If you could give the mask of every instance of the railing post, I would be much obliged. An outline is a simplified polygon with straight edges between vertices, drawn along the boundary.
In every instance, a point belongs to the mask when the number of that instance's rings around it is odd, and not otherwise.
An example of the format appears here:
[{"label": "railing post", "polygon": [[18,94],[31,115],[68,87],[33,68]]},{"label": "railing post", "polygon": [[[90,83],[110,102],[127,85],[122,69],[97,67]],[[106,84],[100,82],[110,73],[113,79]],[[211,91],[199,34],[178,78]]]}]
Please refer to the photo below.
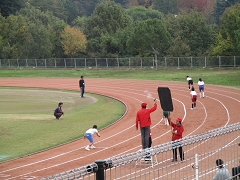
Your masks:
[{"label": "railing post", "polygon": [[85,70],[86,68],[86,57],[85,59]]},{"label": "railing post", "polygon": [[76,58],[74,58],[74,65],[76,69]]},{"label": "railing post", "polygon": [[96,69],[97,67],[97,58],[95,58],[95,59]]},{"label": "railing post", "polygon": [[108,69],[108,58],[106,58],[106,63]]},{"label": "railing post", "polygon": [[1,66],[1,58],[0,60],[0,68]]},{"label": "railing post", "polygon": [[165,68],[167,68],[167,58],[165,56],[164,60],[165,58]]},{"label": "railing post", "polygon": [[221,66],[221,56],[219,56],[219,69]]},{"label": "railing post", "polygon": [[200,179],[199,178],[199,174],[197,173],[199,173],[198,166],[198,154],[195,154],[195,168],[196,176],[196,180]]},{"label": "railing post", "polygon": [[140,58],[141,62],[141,70],[142,68],[142,58]]},{"label": "railing post", "polygon": [[105,161],[103,160],[98,160],[94,162],[96,163],[98,167],[98,171],[96,173],[96,180],[104,180],[105,179],[104,174],[104,165]]},{"label": "railing post", "polygon": [[35,58],[35,65],[37,69],[37,60]]},{"label": "railing post", "polygon": [[26,67],[28,67],[28,62],[26,58]]},{"label": "railing post", "polygon": [[55,67],[56,69],[56,58],[54,59]]},{"label": "railing post", "polygon": [[178,59],[178,68],[180,68],[179,60],[179,56]]},{"label": "railing post", "polygon": [[9,69],[11,65],[10,64],[10,60],[8,58],[9,65]]},{"label": "railing post", "polygon": [[234,55],[234,69],[236,66],[236,59]]},{"label": "railing post", "polygon": [[64,61],[65,67],[66,69],[66,59],[64,57]]},{"label": "railing post", "polygon": [[119,69],[119,59],[117,57],[117,63]]},{"label": "railing post", "polygon": [[205,57],[205,69],[206,67],[206,55]]},{"label": "railing post", "polygon": [[44,61],[45,59],[44,63],[45,61],[45,69],[47,67],[47,63],[45,58]]},{"label": "railing post", "polygon": [[130,67],[130,57],[129,59],[129,69]]},{"label": "railing post", "polygon": [[193,68],[192,56],[191,59],[191,68]]}]

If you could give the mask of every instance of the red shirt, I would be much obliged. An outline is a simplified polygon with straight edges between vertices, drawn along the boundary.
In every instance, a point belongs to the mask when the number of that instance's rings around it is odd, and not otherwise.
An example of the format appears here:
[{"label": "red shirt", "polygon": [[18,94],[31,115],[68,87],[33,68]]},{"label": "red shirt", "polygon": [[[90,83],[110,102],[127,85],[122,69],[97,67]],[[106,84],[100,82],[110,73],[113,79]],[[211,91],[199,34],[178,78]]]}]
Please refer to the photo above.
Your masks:
[{"label": "red shirt", "polygon": [[183,130],[184,132],[184,128],[181,124],[181,126],[176,125],[175,123],[171,122],[171,126],[173,127],[173,131],[177,132],[173,134],[172,137],[172,141],[177,140],[182,138]]},{"label": "red shirt", "polygon": [[146,127],[151,125],[151,122],[150,113],[154,112],[157,108],[157,104],[155,103],[153,107],[149,109],[143,108],[138,111],[136,117],[136,128],[138,128],[138,122],[140,123],[140,127]]}]

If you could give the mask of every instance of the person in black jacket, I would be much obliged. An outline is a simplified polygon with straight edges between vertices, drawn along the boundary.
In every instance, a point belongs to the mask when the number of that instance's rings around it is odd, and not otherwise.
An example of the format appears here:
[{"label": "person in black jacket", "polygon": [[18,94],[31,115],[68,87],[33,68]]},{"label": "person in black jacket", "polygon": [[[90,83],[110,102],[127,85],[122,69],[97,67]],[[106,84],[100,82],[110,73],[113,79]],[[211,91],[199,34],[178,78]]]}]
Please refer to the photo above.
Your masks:
[{"label": "person in black jacket", "polygon": [[85,77],[83,76],[82,75],[79,81],[80,93],[80,97],[83,98],[85,97],[83,96],[85,91],[85,83],[83,78]]},{"label": "person in black jacket", "polygon": [[54,111],[54,116],[55,116],[58,121],[60,118],[64,113],[62,110],[62,107],[63,103],[61,102],[59,102],[58,106]]}]

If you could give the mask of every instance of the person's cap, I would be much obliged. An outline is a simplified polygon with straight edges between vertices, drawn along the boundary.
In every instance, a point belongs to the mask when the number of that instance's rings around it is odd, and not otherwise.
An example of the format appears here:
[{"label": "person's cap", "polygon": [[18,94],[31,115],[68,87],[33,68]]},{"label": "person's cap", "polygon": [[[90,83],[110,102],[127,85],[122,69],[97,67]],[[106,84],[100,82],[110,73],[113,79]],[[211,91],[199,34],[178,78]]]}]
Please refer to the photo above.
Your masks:
[{"label": "person's cap", "polygon": [[180,122],[182,122],[182,118],[178,117],[176,120]]},{"label": "person's cap", "polygon": [[147,105],[148,104],[144,102],[141,104],[142,107],[146,107]]}]

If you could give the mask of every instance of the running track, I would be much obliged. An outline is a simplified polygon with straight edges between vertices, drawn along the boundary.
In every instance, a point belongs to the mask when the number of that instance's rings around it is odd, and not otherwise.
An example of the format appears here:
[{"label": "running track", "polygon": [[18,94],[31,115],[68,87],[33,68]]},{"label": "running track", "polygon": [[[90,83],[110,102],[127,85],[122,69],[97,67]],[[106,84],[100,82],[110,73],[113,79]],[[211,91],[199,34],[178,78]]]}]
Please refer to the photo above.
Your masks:
[{"label": "running track", "polygon": [[[96,160],[101,159],[106,159],[110,157],[124,154],[139,150],[141,147],[140,132],[135,130],[135,118],[136,112],[140,109],[140,105],[143,101],[147,102],[150,108],[153,104],[153,98],[158,98],[157,91],[157,87],[170,87],[172,95],[174,110],[171,114],[173,120],[177,117],[182,117],[185,129],[184,136],[196,134],[233,123],[239,122],[240,93],[240,89],[231,88],[227,87],[210,85],[206,84],[205,89],[205,99],[198,98],[197,109],[190,111],[191,102],[187,83],[154,81],[148,80],[133,80],[99,79],[85,79],[86,87],[86,92],[101,94],[113,97],[123,102],[126,106],[126,114],[122,119],[111,126],[101,131],[101,138],[95,138],[95,143],[96,149],[87,152],[84,148],[88,142],[81,139],[59,147],[43,152],[15,160],[0,164],[0,180],[33,179],[37,179],[59,173],[92,163]],[[1,78],[0,82],[0,86],[9,86],[30,87],[74,90],[79,91],[78,84],[78,79],[60,78],[31,78],[27,79],[21,78]],[[162,111],[158,100],[158,109],[151,114],[152,120],[152,130],[153,146],[159,144],[167,142],[171,140],[171,134],[162,121]],[[150,92],[152,98],[147,95],[146,90]],[[196,84],[195,85],[196,91],[198,92]],[[61,81],[61,86],[58,85]]]}]

